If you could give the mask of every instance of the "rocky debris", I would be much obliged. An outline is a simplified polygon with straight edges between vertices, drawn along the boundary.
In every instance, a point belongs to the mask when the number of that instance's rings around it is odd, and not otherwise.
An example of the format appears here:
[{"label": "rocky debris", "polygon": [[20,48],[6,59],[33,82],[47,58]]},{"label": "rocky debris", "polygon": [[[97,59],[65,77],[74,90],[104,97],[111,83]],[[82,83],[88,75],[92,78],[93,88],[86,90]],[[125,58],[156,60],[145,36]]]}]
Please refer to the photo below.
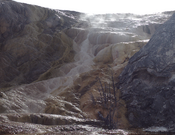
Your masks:
[{"label": "rocky debris", "polygon": [[49,134],[56,135],[62,135],[66,134],[70,135],[74,134],[81,135],[88,134],[86,135],[95,134],[116,134],[125,135],[129,133],[128,131],[119,129],[113,130],[105,130],[99,127],[95,127],[90,125],[54,125],[51,126],[50,124],[49,126],[37,124],[23,123],[19,123],[11,121],[4,121],[4,123],[1,123],[0,121],[0,134],[15,134],[19,135],[24,134],[29,134],[46,135],[51,135]]},{"label": "rocky debris", "polygon": [[88,125],[100,126],[100,121],[87,119],[82,119],[75,117],[59,115],[49,114],[40,113],[32,114],[27,113],[29,114],[24,113],[26,114],[19,113],[13,114],[8,113],[10,114],[2,114],[0,115],[0,119],[3,121],[10,121],[14,122],[31,123],[35,124],[50,125],[64,125],[79,124],[86,125],[90,124]]},{"label": "rocky debris", "polygon": [[145,127],[158,126],[165,127],[171,130],[175,128],[174,126],[175,122],[174,115],[174,100],[175,90],[174,81],[175,59],[174,61],[175,54],[175,50],[174,46],[175,42],[175,33],[174,35],[175,27],[175,13],[174,15],[158,29],[147,44],[138,52],[134,56],[130,58],[128,64],[123,71],[120,76],[120,82],[122,97],[125,101],[127,106],[127,117],[130,123],[135,127]]},{"label": "rocky debris", "polygon": [[[85,132],[86,131],[93,131],[94,133],[93,127],[99,127],[99,129],[101,125],[100,121],[87,119],[80,119],[75,117],[58,115],[46,114],[39,114],[41,113],[33,114],[23,114],[17,113],[19,114],[1,114],[0,117],[0,133],[3,134],[8,134],[6,133],[13,134],[17,134],[21,133],[26,134],[26,133],[30,134],[35,133],[47,133],[54,132],[58,133],[63,132],[74,131],[74,132],[78,130]],[[64,126],[67,125],[69,126]]]},{"label": "rocky debris", "polygon": [[[60,116],[47,116],[44,114],[27,114],[29,115],[23,114],[17,114],[13,116],[12,116],[14,119],[16,115],[17,118],[15,121],[9,119],[8,117],[11,117],[10,115],[6,116],[1,114],[0,117],[0,134],[15,134],[19,135],[24,134],[28,134],[47,135],[51,135],[49,134],[56,135],[61,135],[66,134],[70,135],[74,134],[81,135],[88,134],[86,135],[95,134],[110,134],[129,135],[134,135],[139,134],[146,135],[151,134],[158,135],[163,134],[161,135],[168,134],[163,132],[153,133],[147,131],[145,132],[141,130],[137,129],[135,130],[115,129],[111,130],[107,130],[100,127],[98,126],[100,125],[99,121],[91,120],[80,120],[73,118],[70,117],[68,118]],[[42,125],[44,124],[35,124],[25,121],[27,122],[16,122],[17,119],[20,119],[23,120],[21,119],[27,116],[32,117],[36,120],[38,117],[42,117],[42,118],[46,123],[48,122],[51,124]],[[56,120],[64,121],[69,123],[71,123],[67,121],[71,119],[73,123],[71,124],[59,125],[60,123],[57,121],[58,125],[52,125],[54,123],[50,123],[51,121],[49,120],[53,119],[54,117]],[[80,124],[75,124],[76,122]]]}]

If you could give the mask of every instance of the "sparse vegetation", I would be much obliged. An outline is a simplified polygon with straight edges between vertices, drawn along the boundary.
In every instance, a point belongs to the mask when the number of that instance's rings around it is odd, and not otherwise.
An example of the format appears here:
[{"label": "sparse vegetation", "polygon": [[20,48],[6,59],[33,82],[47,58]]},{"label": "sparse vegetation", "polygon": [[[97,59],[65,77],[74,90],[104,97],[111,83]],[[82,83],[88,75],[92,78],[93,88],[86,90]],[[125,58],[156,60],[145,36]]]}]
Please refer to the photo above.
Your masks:
[{"label": "sparse vegetation", "polygon": [[[117,129],[118,127],[118,122],[119,124],[118,117],[118,113],[119,109],[118,109],[122,103],[120,103],[119,92],[117,87],[118,87],[114,80],[113,74],[111,79],[112,83],[113,84],[104,84],[104,86],[99,78],[98,79],[100,85],[99,89],[98,87],[99,96],[95,98],[93,94],[91,92],[91,98],[93,105],[99,105],[106,110],[108,111],[107,116],[103,116],[103,115],[99,110],[98,115],[98,116],[101,121],[103,121],[103,127],[109,129]],[[114,116],[115,114],[116,116],[117,119],[114,119]]]}]

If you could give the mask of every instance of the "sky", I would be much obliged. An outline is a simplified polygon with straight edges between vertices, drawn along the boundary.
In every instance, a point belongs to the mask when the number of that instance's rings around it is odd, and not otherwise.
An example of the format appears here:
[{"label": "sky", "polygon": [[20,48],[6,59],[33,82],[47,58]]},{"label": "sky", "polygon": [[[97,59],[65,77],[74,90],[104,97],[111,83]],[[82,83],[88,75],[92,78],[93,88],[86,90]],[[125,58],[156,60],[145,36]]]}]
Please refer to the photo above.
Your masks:
[{"label": "sky", "polygon": [[175,1],[173,0],[14,0],[14,1],[31,4],[38,5],[44,7],[50,8],[52,9],[69,10],[82,12],[90,14],[96,14],[115,13],[127,13],[142,14],[146,14],[157,13],[165,11],[171,11],[175,10]]}]

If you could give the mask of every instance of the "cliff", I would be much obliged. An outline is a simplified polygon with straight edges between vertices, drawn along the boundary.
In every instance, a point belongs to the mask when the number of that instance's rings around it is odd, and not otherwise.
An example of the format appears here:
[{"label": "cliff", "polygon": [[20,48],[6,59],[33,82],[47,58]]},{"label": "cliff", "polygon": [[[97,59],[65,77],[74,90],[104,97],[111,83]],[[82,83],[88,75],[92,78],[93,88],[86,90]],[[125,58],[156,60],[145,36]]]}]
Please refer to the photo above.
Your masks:
[{"label": "cliff", "polygon": [[128,112],[127,114],[128,118],[133,125],[134,126],[144,127],[159,126],[165,127],[170,130],[175,130],[173,125],[174,121],[174,88],[174,68],[175,70],[174,63],[174,48],[175,38],[174,34],[175,18],[175,13],[173,16],[158,29],[147,44],[129,60],[129,62],[120,76],[121,90],[122,94],[122,98],[126,101],[127,105]]}]

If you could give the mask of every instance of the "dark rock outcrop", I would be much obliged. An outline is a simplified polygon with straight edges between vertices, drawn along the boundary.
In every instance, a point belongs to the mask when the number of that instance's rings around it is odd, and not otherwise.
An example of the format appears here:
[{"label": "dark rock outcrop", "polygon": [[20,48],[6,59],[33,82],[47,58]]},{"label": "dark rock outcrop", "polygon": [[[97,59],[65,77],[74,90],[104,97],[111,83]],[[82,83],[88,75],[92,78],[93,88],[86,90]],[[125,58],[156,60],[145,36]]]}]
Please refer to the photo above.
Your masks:
[{"label": "dark rock outcrop", "polygon": [[159,28],[155,33],[147,44],[138,52],[134,56],[130,58],[128,64],[123,71],[120,76],[120,87],[122,95],[121,96],[125,101],[127,105],[127,117],[131,125],[135,127],[164,126],[170,128],[174,126],[175,122],[175,62],[175,14],[169,19],[169,20],[159,27]]}]

